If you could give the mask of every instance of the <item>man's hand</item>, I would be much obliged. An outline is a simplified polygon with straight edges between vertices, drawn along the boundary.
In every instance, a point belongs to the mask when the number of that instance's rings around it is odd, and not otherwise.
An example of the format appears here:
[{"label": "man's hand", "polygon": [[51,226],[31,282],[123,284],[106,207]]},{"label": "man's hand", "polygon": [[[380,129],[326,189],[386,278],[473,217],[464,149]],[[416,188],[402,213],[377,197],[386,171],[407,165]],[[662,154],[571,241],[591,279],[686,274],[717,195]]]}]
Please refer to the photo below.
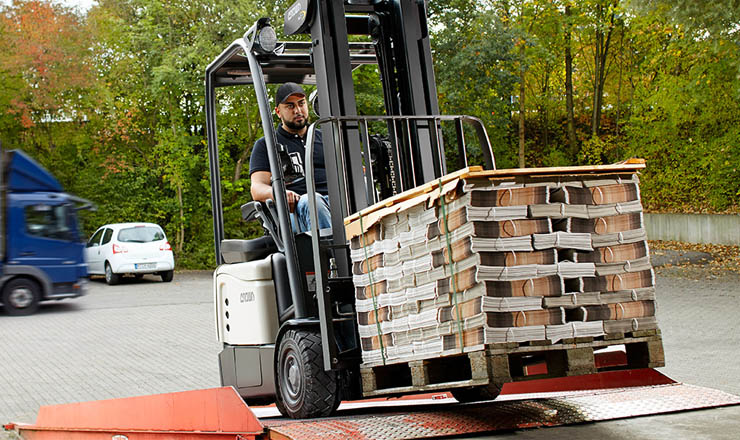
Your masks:
[{"label": "man's hand", "polygon": [[286,190],[286,196],[288,204],[289,210],[289,212],[293,213],[300,198],[300,195],[295,192],[290,190]]},{"label": "man's hand", "polygon": [[[254,200],[263,202],[273,198],[272,195],[271,176],[270,172],[262,171],[256,171],[251,176],[252,182],[251,193]],[[288,204],[289,212],[294,212],[297,204],[301,196],[294,191],[286,190],[286,196]]]}]

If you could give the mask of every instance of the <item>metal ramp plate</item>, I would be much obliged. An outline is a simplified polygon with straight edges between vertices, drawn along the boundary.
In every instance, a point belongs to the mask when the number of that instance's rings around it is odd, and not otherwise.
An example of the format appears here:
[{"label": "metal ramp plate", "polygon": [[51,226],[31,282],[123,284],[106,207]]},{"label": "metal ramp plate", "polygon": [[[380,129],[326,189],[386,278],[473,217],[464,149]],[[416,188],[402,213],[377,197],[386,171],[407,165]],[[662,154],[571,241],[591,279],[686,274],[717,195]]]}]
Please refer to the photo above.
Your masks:
[{"label": "metal ramp plate", "polygon": [[320,439],[324,440],[347,439],[415,439],[470,434],[601,421],[740,404],[740,397],[717,390],[685,384],[675,384],[615,389],[503,396],[492,402],[472,404],[433,405],[408,407],[413,413],[402,412],[395,409],[390,414],[387,407],[384,412],[356,414],[350,416],[300,421],[261,418],[270,439]]}]

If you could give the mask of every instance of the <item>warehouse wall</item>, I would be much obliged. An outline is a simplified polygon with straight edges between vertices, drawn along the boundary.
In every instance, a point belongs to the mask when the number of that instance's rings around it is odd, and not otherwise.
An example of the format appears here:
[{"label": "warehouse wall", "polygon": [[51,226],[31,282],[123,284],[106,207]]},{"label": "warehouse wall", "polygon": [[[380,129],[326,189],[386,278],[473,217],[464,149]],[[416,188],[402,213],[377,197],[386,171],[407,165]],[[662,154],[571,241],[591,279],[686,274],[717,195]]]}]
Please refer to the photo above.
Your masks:
[{"label": "warehouse wall", "polygon": [[706,243],[732,245],[740,245],[740,215],[715,215],[693,214],[651,214],[645,213],[644,220],[649,240],[667,240],[694,243]]}]

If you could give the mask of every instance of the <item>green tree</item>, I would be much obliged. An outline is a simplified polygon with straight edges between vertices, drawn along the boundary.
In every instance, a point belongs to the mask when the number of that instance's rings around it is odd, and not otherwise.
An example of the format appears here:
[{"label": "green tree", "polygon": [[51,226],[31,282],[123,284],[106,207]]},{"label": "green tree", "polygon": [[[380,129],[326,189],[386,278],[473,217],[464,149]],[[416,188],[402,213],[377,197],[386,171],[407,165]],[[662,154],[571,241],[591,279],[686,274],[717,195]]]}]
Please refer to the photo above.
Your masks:
[{"label": "green tree", "polygon": [[79,127],[89,114],[86,101],[78,99],[94,86],[94,79],[89,66],[90,55],[84,38],[85,28],[83,20],[72,10],[47,1],[31,0],[16,0],[0,10],[0,26],[3,36],[0,46],[3,55],[0,59],[0,71],[2,75],[3,91],[0,97],[5,130],[9,130],[5,146],[23,147],[33,154],[50,154],[64,139],[55,140],[55,134],[61,125],[73,123]]},{"label": "green tree", "polygon": [[[481,118],[487,129],[498,167],[512,166],[517,159],[510,146],[511,98],[516,76],[511,73],[513,36],[497,16],[492,4],[487,2],[463,1],[442,2],[430,2],[430,12],[431,28],[435,31],[431,39],[434,58],[440,106],[443,113],[452,114],[469,114]],[[457,163],[457,152],[447,150],[448,163]],[[480,162],[481,153],[468,152]]]},{"label": "green tree", "polygon": [[[102,108],[107,121],[102,140],[109,160],[105,166],[111,171],[106,177],[115,181],[130,169],[156,170],[149,184],[159,189],[161,195],[158,202],[151,201],[140,210],[163,224],[173,240],[174,251],[201,263],[210,258],[213,249],[202,246],[211,241],[211,220],[208,214],[209,203],[203,108],[204,100],[203,76],[207,65],[229,43],[240,36],[260,16],[277,14],[279,2],[257,1],[239,3],[190,1],[131,0],[121,1],[102,0],[89,14],[97,30],[97,66],[101,75],[108,79],[109,89]],[[235,93],[224,97],[221,112],[247,116],[230,121],[233,125],[220,132],[224,182],[224,202],[241,204],[248,201],[248,181],[243,175],[244,161],[257,135],[254,117],[257,113],[254,100],[243,94]],[[238,210],[228,205],[228,219],[238,219]]]}]

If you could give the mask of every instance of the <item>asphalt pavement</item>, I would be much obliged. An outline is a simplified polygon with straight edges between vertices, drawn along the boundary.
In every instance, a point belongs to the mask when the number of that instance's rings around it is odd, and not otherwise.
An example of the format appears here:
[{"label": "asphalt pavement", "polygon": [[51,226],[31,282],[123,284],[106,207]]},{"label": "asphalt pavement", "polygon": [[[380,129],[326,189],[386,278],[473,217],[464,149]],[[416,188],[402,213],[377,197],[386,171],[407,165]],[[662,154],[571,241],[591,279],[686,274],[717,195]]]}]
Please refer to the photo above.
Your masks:
[{"label": "asphalt pavement", "polygon": [[[92,280],[88,296],[44,305],[36,315],[12,318],[0,312],[0,424],[11,422],[33,423],[39,406],[208,388],[220,386],[217,355],[220,350],[213,323],[212,285],[211,272],[176,273],[173,283],[162,283],[158,278],[146,276],[142,281],[131,280],[119,286],[108,286],[101,280]],[[678,381],[714,388],[740,396],[740,356],[737,349],[739,343],[740,279],[737,275],[711,276],[699,267],[667,267],[657,269],[657,315],[663,334],[667,365],[660,371]],[[662,439],[692,438],[735,439],[740,431],[740,406],[565,427],[518,431],[477,438],[501,437],[566,439],[581,438],[629,438]]]}]

